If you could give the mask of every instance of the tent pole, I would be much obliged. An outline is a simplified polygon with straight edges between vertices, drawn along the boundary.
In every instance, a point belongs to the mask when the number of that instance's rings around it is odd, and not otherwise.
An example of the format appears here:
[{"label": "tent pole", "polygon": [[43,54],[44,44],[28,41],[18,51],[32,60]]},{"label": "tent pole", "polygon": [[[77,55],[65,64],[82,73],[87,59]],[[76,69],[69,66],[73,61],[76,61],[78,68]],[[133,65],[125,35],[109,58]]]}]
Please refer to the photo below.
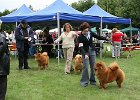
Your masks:
[{"label": "tent pole", "polygon": [[18,17],[16,17],[16,28],[18,25]]},{"label": "tent pole", "polygon": [[[58,11],[57,14],[57,22],[58,34],[58,38],[60,35],[60,11]],[[60,61],[59,60],[59,56],[60,52],[59,54],[60,50],[60,46],[58,41],[58,66]]]},{"label": "tent pole", "polygon": [[[102,42],[102,40],[100,40],[100,59],[102,59],[102,52],[103,54],[102,50],[102,45],[103,47]],[[100,37],[102,34],[102,18],[101,16],[100,28]]]},{"label": "tent pole", "polygon": [[130,43],[132,43],[132,27],[131,18],[130,21]]},{"label": "tent pole", "polygon": [[17,26],[17,20],[16,22],[16,28]]},{"label": "tent pole", "polygon": [[0,18],[0,28],[1,30],[2,21]]}]

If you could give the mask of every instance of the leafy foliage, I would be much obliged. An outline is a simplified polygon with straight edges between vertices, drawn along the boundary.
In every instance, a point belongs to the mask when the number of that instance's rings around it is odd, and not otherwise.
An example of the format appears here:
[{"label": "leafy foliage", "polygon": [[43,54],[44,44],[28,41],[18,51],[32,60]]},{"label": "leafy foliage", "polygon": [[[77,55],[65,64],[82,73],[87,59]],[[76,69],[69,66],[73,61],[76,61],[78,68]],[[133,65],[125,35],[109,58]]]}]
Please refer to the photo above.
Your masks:
[{"label": "leafy foliage", "polygon": [[93,1],[95,0],[80,0],[80,1],[72,3],[71,6],[79,11],[83,12],[87,10],[91,7],[92,7],[95,2]]},{"label": "leafy foliage", "polygon": [[124,12],[123,12],[125,17],[129,17],[133,20],[132,21],[133,26],[138,27],[140,27],[140,22],[139,24],[140,18],[140,0],[128,0],[127,4],[126,2],[126,8],[125,6]]},{"label": "leafy foliage", "polygon": [[139,20],[140,22],[140,0],[99,0],[98,5],[104,9],[108,12],[114,15],[126,18],[131,18],[132,20],[132,26],[139,27],[140,27]]}]

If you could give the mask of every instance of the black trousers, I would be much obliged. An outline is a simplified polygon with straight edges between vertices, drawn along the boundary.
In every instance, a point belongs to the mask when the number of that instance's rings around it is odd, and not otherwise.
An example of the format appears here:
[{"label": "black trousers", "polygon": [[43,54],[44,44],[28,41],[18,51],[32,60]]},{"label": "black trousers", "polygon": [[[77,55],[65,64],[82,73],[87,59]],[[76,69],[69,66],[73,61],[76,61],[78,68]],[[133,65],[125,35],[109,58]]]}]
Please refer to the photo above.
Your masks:
[{"label": "black trousers", "polygon": [[7,89],[7,75],[3,75],[1,76],[0,74],[0,100],[5,100],[5,97]]},{"label": "black trousers", "polygon": [[22,52],[19,48],[18,51],[18,58],[19,64],[19,68],[22,68],[24,65],[24,68],[27,68],[28,66],[28,60],[27,62],[29,52],[29,48],[27,49],[26,49],[23,51]]},{"label": "black trousers", "polygon": [[42,45],[41,48],[42,46],[42,51],[40,52],[47,52],[49,57],[52,57],[51,51],[53,47],[52,45]]}]

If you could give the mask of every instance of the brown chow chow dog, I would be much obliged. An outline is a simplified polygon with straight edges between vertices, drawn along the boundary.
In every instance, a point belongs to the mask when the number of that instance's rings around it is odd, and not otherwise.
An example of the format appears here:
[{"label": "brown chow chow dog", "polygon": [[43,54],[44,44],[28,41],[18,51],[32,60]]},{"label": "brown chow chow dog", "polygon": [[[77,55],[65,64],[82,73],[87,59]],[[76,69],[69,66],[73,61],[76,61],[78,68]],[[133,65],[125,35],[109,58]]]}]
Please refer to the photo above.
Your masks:
[{"label": "brown chow chow dog", "polygon": [[49,61],[49,57],[47,52],[42,52],[44,53],[39,53],[35,54],[35,60],[37,61],[39,69],[44,70],[42,69],[47,69],[48,67]]},{"label": "brown chow chow dog", "polygon": [[104,88],[105,89],[106,88],[106,84],[111,82],[116,81],[119,88],[121,88],[121,85],[125,78],[125,76],[124,72],[120,69],[118,64],[115,62],[112,63],[108,66],[110,67],[106,67],[105,63],[101,61],[99,63],[98,61],[95,65],[94,71],[95,69],[95,75],[96,75],[98,79],[100,84],[100,88]]},{"label": "brown chow chow dog", "polygon": [[77,73],[78,71],[82,72],[83,63],[82,60],[82,55],[78,54],[77,54],[74,59],[74,72]]}]

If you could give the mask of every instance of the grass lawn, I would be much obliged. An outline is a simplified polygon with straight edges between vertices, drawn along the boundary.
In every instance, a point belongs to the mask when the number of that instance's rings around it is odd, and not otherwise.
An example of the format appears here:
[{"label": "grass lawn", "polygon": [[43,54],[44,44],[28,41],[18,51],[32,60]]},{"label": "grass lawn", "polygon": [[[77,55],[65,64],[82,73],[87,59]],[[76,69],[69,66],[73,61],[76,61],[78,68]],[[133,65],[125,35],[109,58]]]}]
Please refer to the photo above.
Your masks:
[{"label": "grass lawn", "polygon": [[[64,59],[60,59],[60,63],[58,67],[57,60],[58,59],[52,58],[51,57],[50,62],[48,70],[38,70],[38,68],[37,64],[34,59],[35,58],[30,58],[29,60],[29,64],[32,69],[28,70],[23,70],[21,71],[17,70],[18,62],[17,58],[11,57],[11,72],[9,76],[8,77],[8,87],[7,91],[6,100],[140,100],[140,51],[137,50],[132,52],[132,57],[128,58],[129,59],[126,58],[127,54],[127,52],[123,53],[123,57],[118,59],[117,59],[117,61],[122,69],[125,73],[126,77],[126,79],[123,84],[121,89],[118,88],[116,82],[115,82],[108,84],[108,86],[106,90],[100,89],[98,87],[99,83],[97,80],[97,85],[95,86],[88,85],[87,87],[81,87],[79,82],[81,77],[81,74],[77,74],[72,73],[69,75],[65,75],[64,72],[64,66],[65,64]],[[115,58],[111,58],[111,52],[108,52],[104,53],[103,57],[101,60],[97,55],[97,57],[96,61],[103,60],[107,65],[112,62],[116,60]]]}]

